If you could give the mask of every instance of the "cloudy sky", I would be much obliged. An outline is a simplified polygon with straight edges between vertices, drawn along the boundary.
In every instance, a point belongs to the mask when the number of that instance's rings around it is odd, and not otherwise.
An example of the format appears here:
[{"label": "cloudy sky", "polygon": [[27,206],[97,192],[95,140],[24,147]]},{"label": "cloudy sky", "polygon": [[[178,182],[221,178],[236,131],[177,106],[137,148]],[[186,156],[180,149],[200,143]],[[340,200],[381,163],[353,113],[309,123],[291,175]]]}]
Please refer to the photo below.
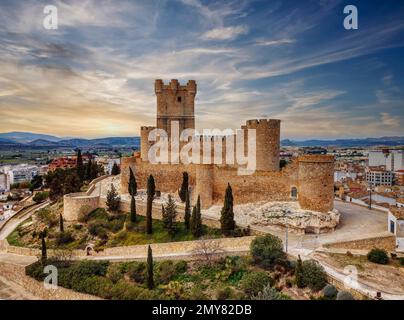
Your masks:
[{"label": "cloudy sky", "polygon": [[[404,2],[392,0],[355,1],[351,0],[260,1],[148,0],[140,1],[62,0],[30,1],[2,0],[0,4],[0,132],[25,131],[75,137],[133,136],[139,134],[139,126],[155,124],[154,78],[179,79],[181,83],[193,78],[197,81],[196,120],[198,128],[237,128],[247,119],[270,117],[282,119],[282,137],[294,139],[404,135]],[[354,3],[359,9],[359,30],[345,30],[343,26],[343,7]],[[55,5],[58,9],[58,30],[47,30],[43,27],[44,5]]]}]

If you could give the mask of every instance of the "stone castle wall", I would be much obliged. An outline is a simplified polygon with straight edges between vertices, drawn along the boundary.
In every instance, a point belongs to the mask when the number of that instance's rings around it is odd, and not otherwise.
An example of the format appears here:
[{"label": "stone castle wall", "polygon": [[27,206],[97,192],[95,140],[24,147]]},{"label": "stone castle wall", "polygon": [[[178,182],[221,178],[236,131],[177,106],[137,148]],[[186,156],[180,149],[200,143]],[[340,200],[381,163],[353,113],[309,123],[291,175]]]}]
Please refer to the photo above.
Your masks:
[{"label": "stone castle wall", "polygon": [[206,208],[214,204],[223,204],[223,199],[228,182],[232,186],[235,204],[239,204],[260,201],[290,201],[292,187],[297,188],[299,202],[302,208],[322,212],[330,212],[333,208],[333,156],[306,155],[300,157],[279,171],[258,171],[251,175],[237,175],[237,167],[212,165],[153,164],[133,158],[127,158],[122,161],[122,169],[121,190],[127,190],[129,165],[134,172],[140,189],[146,188],[147,179],[150,174],[154,176],[157,190],[164,192],[176,193],[182,184],[182,172],[186,171],[189,175],[193,202],[200,194],[202,206]]}]

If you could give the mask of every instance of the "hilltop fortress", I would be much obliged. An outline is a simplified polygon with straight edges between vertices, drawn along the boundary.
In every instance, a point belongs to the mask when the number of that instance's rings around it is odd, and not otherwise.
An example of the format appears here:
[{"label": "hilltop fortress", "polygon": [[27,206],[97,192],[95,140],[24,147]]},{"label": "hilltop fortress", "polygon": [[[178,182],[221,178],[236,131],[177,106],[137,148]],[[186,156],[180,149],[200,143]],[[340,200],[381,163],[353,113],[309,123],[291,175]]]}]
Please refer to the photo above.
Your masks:
[{"label": "hilltop fortress", "polygon": [[[224,163],[196,164],[171,163],[163,164],[156,164],[149,162],[148,153],[154,142],[149,142],[149,133],[156,128],[165,130],[170,137],[172,122],[178,122],[180,133],[185,129],[195,129],[195,97],[197,93],[197,83],[190,79],[186,85],[182,85],[175,79],[166,84],[160,79],[155,81],[155,93],[157,97],[157,113],[156,126],[141,126],[141,150],[130,157],[123,158],[121,164],[121,191],[126,193],[129,177],[129,167],[135,174],[139,189],[145,189],[148,176],[152,174],[155,179],[157,191],[171,193],[177,193],[181,184],[183,171],[188,173],[193,202],[199,194],[203,208],[208,208],[216,204],[222,204],[228,182],[232,186],[235,205],[263,201],[298,201],[300,208],[327,214],[333,210],[334,192],[334,157],[327,155],[303,155],[298,157],[291,163],[280,169],[279,153],[280,149],[280,129],[281,121],[274,119],[258,119],[249,120],[240,128],[246,132],[250,129],[256,129],[256,171],[249,175],[238,175],[238,166]],[[234,136],[221,137],[213,136],[200,136],[201,148],[207,143],[219,139],[223,141],[221,153],[226,156],[226,139],[235,139]],[[247,142],[244,149],[248,151]]]}]

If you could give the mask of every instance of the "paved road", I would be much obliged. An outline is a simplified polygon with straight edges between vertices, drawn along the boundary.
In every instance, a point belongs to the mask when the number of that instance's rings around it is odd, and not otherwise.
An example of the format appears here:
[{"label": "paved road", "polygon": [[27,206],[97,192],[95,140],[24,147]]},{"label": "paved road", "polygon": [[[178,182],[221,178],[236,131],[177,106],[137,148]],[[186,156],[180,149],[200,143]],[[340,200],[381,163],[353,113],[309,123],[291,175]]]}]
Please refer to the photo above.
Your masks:
[{"label": "paved road", "polygon": [[0,233],[0,240],[4,240],[5,239],[17,228],[20,223],[24,221],[28,218],[35,212],[40,209],[46,207],[51,202],[47,201],[42,204],[39,204],[29,208],[23,210],[17,214],[6,221],[6,223],[1,226]]},{"label": "paved road", "polygon": [[39,299],[37,298],[28,292],[22,287],[18,285],[13,282],[11,282],[4,278],[0,276],[0,300],[35,300]]}]

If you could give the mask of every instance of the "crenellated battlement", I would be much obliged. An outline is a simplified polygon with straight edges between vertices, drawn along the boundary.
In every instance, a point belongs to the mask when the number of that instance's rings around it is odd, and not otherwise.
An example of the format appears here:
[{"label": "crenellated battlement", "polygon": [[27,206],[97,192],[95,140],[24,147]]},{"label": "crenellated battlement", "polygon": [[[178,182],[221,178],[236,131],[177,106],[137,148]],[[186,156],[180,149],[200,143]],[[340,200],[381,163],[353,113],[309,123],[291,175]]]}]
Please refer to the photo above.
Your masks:
[{"label": "crenellated battlement", "polygon": [[155,129],[157,128],[154,126],[141,126],[141,131],[151,131]]},{"label": "crenellated battlement", "polygon": [[197,87],[196,82],[195,80],[189,80],[186,85],[181,85],[177,79],[171,79],[169,83],[164,85],[164,81],[161,79],[156,79],[155,82],[155,93],[157,94],[161,94],[165,91],[170,91],[170,92],[175,94],[179,91],[184,91],[189,94],[194,95],[195,95],[197,91]]},{"label": "crenellated battlement", "polygon": [[246,121],[246,125],[241,127],[243,128],[241,129],[250,129],[269,128],[275,128],[280,126],[280,124],[281,120],[275,119],[252,119]]}]

